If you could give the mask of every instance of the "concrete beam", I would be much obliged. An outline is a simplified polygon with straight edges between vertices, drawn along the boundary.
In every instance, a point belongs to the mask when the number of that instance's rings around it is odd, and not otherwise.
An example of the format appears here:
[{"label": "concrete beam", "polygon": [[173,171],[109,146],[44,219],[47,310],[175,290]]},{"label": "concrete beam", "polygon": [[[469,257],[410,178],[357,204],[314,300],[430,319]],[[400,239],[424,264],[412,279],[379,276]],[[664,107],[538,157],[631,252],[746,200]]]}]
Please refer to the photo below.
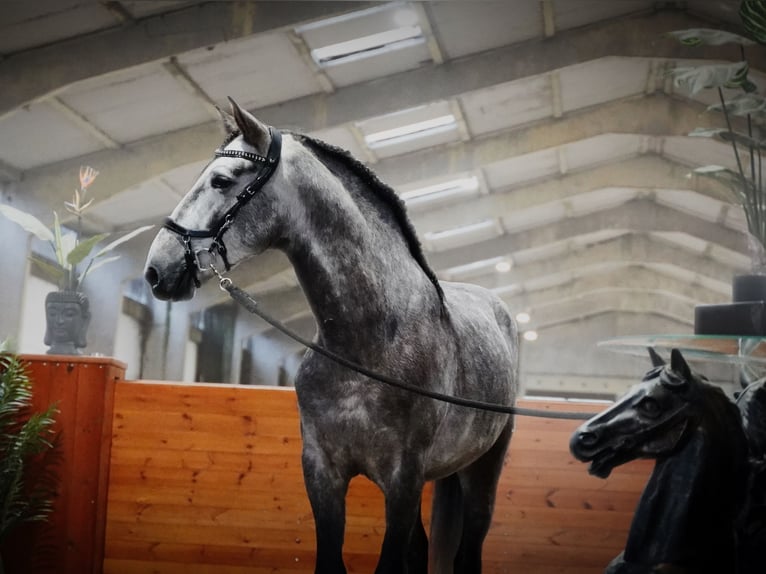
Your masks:
[{"label": "concrete beam", "polygon": [[[376,164],[375,170],[382,180],[392,185],[472,170],[513,156],[553,147],[606,133],[625,133],[645,135],[684,135],[705,122],[700,116],[701,108],[696,104],[659,95],[614,102],[522,128],[509,130],[456,146],[444,146],[387,159]],[[60,197],[62,181],[69,181],[81,164],[94,165],[110,177],[99,180],[99,197],[103,200],[119,192],[165,173],[179,166],[210,159],[215,148],[221,143],[223,136],[220,125],[214,121],[129,144],[119,151],[108,150],[26,172],[18,187],[20,193],[29,194],[45,205]]]},{"label": "concrete beam", "polygon": [[601,289],[637,289],[658,294],[664,293],[674,297],[680,297],[695,304],[705,304],[722,303],[730,299],[730,285],[723,283],[725,287],[722,291],[691,283],[669,274],[651,265],[622,262],[613,263],[593,264],[583,267],[575,273],[565,272],[538,277],[527,284],[521,284],[521,290],[517,292],[498,293],[507,303],[513,312],[526,311],[530,313],[533,321],[537,320],[537,313],[549,306],[575,296],[582,292],[592,292]]},{"label": "concrete beam", "polygon": [[[737,273],[746,272],[747,265],[737,264],[733,259],[723,260],[714,259],[709,255],[688,251],[655,238],[650,234],[637,233],[622,236],[603,242],[583,247],[572,245],[556,256],[523,264],[516,265],[507,273],[494,272],[466,279],[471,282],[491,289],[512,284],[522,284],[555,274],[566,273],[575,274],[592,265],[607,264],[642,265],[648,263],[662,263],[721,281],[728,281]],[[686,282],[685,287],[678,292],[684,292],[692,287]]]},{"label": "concrete beam", "polygon": [[655,154],[649,154],[599,166],[519,187],[514,187],[427,211],[415,209],[409,213],[419,233],[448,229],[501,214],[511,213],[550,202],[563,200],[573,195],[610,187],[635,186],[638,181],[643,189],[690,189],[703,195],[724,201],[729,201],[730,192],[710,178],[698,178],[688,179],[689,168]]},{"label": "concrete beam", "polygon": [[[705,26],[702,21],[689,15],[674,11],[624,17],[558,33],[554,37],[515,44],[435,65],[424,66],[379,80],[353,85],[330,94],[319,94],[256,110],[259,116],[275,125],[295,126],[309,132],[348,122],[388,113],[434,101],[452,98],[464,93],[531,76],[541,75],[568,66],[605,57],[643,57],[679,59],[723,59],[737,61],[740,53],[732,47],[688,48],[665,36],[666,31]],[[766,55],[758,53],[750,66],[759,69],[766,69]],[[513,3],[507,3],[508,10],[513,10]]]},{"label": "concrete beam", "polygon": [[658,297],[656,293],[637,290],[628,291],[622,290],[616,290],[611,292],[604,290],[598,290],[567,301],[562,301],[558,308],[551,308],[542,317],[535,327],[538,332],[562,324],[575,322],[591,317],[610,312],[629,313],[647,315],[657,315],[674,321],[691,328],[694,323],[694,304],[690,302],[685,304],[682,300],[669,297]]},{"label": "concrete beam", "polygon": [[607,229],[622,229],[641,232],[660,231],[680,232],[699,237],[733,251],[745,253],[747,248],[744,234],[713,224],[703,223],[700,219],[657,204],[650,200],[641,199],[631,201],[618,207],[582,216],[568,218],[556,224],[505,235],[485,241],[468,245],[448,251],[428,254],[429,263],[438,270],[467,264],[480,259],[512,255],[516,251],[542,246],[553,242],[566,240],[585,234]]},{"label": "concrete beam", "polygon": [[558,119],[554,118],[520,128],[508,130],[472,140],[464,144],[428,149],[390,158],[376,164],[375,170],[381,179],[393,185],[424,179],[435,176],[464,172],[512,157],[552,148],[609,133],[634,134],[653,136],[686,135],[700,125],[718,125],[721,120],[704,111],[698,104],[685,100],[677,100],[663,94],[655,94],[635,99],[619,100],[569,113]]},{"label": "concrete beam", "polygon": [[[244,2],[206,2],[176,11],[145,18],[94,34],[90,34],[9,55],[0,62],[0,116],[24,104],[57,91],[75,82],[130,67],[165,59],[184,52],[274,30],[290,27],[312,20],[348,12],[371,5],[366,2],[327,1],[317,2],[284,1],[280,2],[248,1]],[[44,69],[44,73],[29,72]]]}]

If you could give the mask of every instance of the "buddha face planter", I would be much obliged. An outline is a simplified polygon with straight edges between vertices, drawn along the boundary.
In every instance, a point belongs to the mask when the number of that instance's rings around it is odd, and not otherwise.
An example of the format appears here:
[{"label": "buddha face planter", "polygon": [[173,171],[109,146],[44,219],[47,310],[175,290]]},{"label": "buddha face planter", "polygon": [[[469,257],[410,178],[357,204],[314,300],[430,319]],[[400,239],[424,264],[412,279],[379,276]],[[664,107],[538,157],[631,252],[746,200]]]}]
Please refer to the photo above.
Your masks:
[{"label": "buddha face planter", "polygon": [[49,346],[48,354],[78,355],[87,346],[86,335],[90,320],[89,302],[84,294],[74,291],[56,291],[48,294],[45,301],[46,311],[46,330],[44,343]]}]

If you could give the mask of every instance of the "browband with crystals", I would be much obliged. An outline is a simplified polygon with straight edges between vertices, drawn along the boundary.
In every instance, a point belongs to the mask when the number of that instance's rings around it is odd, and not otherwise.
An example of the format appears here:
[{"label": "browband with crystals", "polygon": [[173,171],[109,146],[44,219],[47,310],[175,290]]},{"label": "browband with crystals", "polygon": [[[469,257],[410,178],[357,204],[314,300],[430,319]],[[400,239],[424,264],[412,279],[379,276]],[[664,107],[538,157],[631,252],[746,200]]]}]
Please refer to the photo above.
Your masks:
[{"label": "browband with crystals", "polygon": [[[258,154],[241,150],[230,150],[219,148],[214,152],[216,157],[229,157],[245,159],[254,162],[261,162],[266,163],[268,159]],[[272,162],[276,160],[273,157]]]}]

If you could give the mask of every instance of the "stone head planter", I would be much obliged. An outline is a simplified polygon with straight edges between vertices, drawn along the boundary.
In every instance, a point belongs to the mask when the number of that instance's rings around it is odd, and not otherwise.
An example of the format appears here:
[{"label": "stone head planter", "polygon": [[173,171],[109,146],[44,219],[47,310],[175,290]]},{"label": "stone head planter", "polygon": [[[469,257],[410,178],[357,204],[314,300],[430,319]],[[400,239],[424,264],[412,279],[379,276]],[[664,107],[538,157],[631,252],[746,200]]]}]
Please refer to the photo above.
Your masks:
[{"label": "stone head planter", "polygon": [[90,320],[89,300],[85,295],[76,291],[56,291],[48,294],[45,299],[46,313],[46,330],[44,342],[49,348],[47,354],[78,355],[87,345],[86,335]]}]

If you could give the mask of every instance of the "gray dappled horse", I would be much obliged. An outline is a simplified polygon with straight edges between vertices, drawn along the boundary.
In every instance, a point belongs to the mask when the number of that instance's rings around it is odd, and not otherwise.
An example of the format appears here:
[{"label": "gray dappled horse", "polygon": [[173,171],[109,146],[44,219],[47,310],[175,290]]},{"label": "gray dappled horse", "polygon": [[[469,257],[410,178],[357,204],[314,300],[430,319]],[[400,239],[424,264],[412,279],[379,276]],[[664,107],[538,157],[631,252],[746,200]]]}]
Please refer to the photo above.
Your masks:
[{"label": "gray dappled horse", "polygon": [[[514,403],[518,372],[518,338],[516,326],[503,303],[487,290],[467,284],[439,283],[426,261],[400,198],[368,169],[344,151],[304,135],[274,131],[232,102],[233,117],[223,114],[229,136],[156,237],[148,254],[145,275],[157,299],[180,300],[192,297],[199,282],[211,275],[195,265],[195,252],[216,243],[213,249],[227,268],[271,248],[283,251],[291,262],[317,321],[316,340],[323,346],[359,364],[426,389],[507,405]],[[376,574],[426,573],[430,556],[432,572],[478,574],[481,570],[481,549],[491,521],[497,484],[513,428],[512,417],[443,403],[383,386],[309,351],[305,356],[295,380],[303,441],[302,465],[306,487],[315,518],[317,543],[316,573],[345,573],[342,555],[347,487],[352,476],[363,474],[380,487],[385,496],[386,529]],[[428,480],[435,480],[430,546],[420,516],[422,488]]]},{"label": "gray dappled horse", "polygon": [[658,364],[615,405],[581,425],[572,436],[570,446],[573,456],[591,464],[588,472],[605,479],[616,466],[637,458],[656,458],[655,467],[640,499],[631,526],[625,549],[606,569],[605,574],[734,574],[739,572],[736,529],[745,505],[749,472],[747,458],[748,448],[738,409],[721,390],[692,372],[680,352],[673,348],[670,366]]}]

